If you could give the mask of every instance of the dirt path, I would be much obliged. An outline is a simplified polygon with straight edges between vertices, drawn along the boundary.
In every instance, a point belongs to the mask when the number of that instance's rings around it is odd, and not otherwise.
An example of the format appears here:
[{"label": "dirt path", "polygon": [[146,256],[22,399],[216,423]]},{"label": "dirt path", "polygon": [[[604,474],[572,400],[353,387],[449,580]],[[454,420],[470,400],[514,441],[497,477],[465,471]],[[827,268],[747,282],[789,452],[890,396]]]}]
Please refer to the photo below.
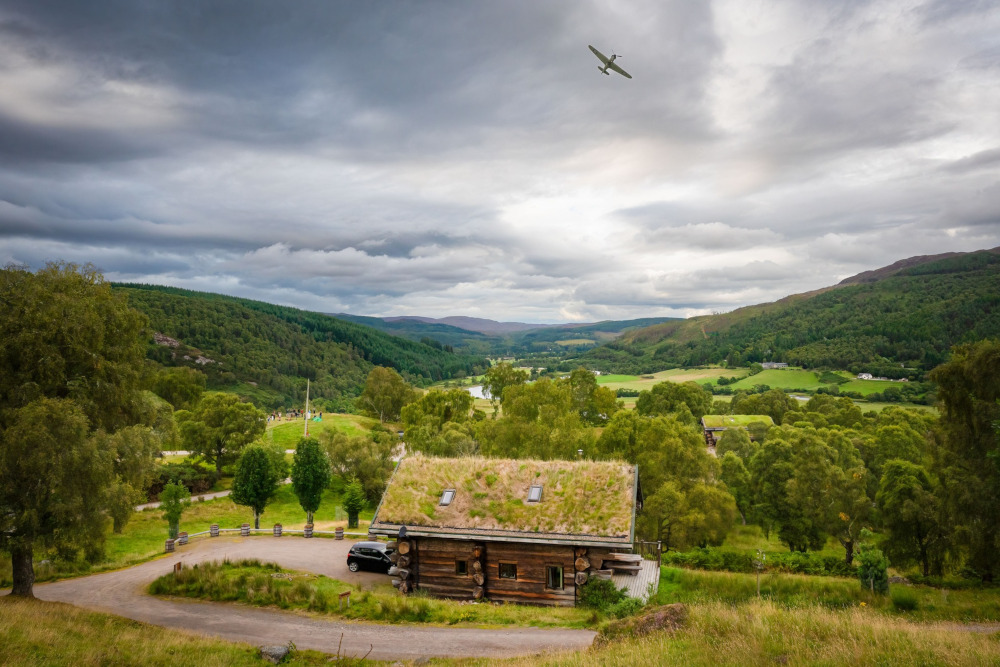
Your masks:
[{"label": "dirt path", "polygon": [[386,660],[431,657],[502,657],[587,648],[596,635],[588,630],[521,628],[497,630],[403,625],[385,625],[325,620],[294,613],[229,604],[161,599],[144,594],[149,582],[171,571],[178,560],[187,565],[210,560],[253,558],[277,562],[287,568],[307,571],[366,586],[386,583],[386,575],[348,572],[345,557],[352,542],[291,537],[223,537],[198,539],[172,555],[123,570],[34,586],[35,595],[40,599],[64,602],[166,627],[183,629],[256,645],[293,643],[300,648],[336,653],[343,634],[342,655],[361,657],[373,646],[369,658]]}]

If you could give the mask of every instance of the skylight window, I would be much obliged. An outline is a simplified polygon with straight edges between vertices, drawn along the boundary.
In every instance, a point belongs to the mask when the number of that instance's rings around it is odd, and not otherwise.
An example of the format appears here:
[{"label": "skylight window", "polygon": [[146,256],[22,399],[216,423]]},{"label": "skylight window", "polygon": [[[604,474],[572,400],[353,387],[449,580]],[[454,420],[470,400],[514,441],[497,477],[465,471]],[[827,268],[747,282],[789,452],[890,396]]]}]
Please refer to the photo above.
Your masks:
[{"label": "skylight window", "polygon": [[542,495],[542,485],[531,485],[529,489],[528,498],[527,497],[528,502],[533,503],[540,502]]},{"label": "skylight window", "polygon": [[440,501],[440,506],[445,506],[450,505],[456,493],[455,489],[447,489],[443,491]]}]

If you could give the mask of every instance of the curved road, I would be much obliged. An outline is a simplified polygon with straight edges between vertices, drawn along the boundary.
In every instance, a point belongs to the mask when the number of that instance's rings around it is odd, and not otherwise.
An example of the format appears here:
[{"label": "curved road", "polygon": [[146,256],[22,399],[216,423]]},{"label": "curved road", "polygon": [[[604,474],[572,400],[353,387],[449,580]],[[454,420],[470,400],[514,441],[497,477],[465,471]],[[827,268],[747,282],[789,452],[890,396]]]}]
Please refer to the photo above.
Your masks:
[{"label": "curved road", "polygon": [[588,630],[520,628],[494,630],[412,625],[385,625],[327,620],[295,613],[231,604],[157,598],[144,593],[149,582],[171,571],[178,560],[188,566],[201,561],[251,558],[277,562],[286,568],[322,574],[365,586],[386,582],[386,575],[348,572],[345,558],[352,542],[294,537],[237,537],[199,538],[171,555],[127,569],[45,584],[37,584],[33,590],[39,599],[64,602],[170,628],[183,629],[257,645],[283,645],[290,641],[300,648],[336,654],[342,638],[341,655],[360,657],[371,651],[369,658],[384,660],[442,657],[505,657],[555,651],[584,649],[590,646],[596,633]]}]

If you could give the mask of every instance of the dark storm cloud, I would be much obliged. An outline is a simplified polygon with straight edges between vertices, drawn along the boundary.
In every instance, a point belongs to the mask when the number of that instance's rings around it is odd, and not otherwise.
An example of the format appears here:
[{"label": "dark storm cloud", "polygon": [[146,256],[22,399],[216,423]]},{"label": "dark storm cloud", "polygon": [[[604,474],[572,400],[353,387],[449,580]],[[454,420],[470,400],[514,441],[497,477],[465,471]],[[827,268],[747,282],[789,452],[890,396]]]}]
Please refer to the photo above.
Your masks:
[{"label": "dark storm cloud", "polygon": [[[464,4],[448,2],[167,2],[108,0],[84,3],[7,0],[0,12],[0,259],[38,264],[48,259],[91,260],[117,279],[168,283],[324,310],[388,314],[466,314],[542,321],[691,313],[767,300],[823,285],[908,255],[1000,245],[1000,130],[993,110],[1000,107],[1000,16],[995,6],[976,2],[803,1],[790,3],[553,1]],[[634,80],[601,76],[586,44],[617,53]]]}]

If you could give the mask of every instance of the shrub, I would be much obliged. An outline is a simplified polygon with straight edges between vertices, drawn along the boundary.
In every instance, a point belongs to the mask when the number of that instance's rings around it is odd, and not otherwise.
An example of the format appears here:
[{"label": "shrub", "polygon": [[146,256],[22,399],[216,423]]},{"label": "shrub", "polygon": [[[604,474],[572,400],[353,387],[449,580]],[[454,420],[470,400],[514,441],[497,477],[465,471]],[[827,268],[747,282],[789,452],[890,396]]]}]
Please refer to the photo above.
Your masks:
[{"label": "shrub", "polygon": [[[663,557],[663,564],[680,566],[695,569],[749,573],[755,572],[753,553],[749,552],[723,548],[710,547],[693,549],[683,552],[664,552]],[[834,556],[822,556],[818,554],[797,552],[769,553],[764,571],[770,572],[855,577],[856,569],[842,558]]]},{"label": "shrub", "polygon": [[579,601],[584,606],[597,609],[603,612],[608,612],[617,605],[627,599],[626,588],[618,589],[612,581],[592,578],[579,588]]},{"label": "shrub", "polygon": [[157,465],[152,480],[147,490],[147,496],[151,502],[158,500],[160,494],[166,485],[170,483],[180,484],[186,487],[193,496],[209,491],[214,485],[218,479],[216,472],[212,469],[193,463],[169,463]]},{"label": "shrub", "polygon": [[883,552],[872,544],[864,541],[859,547],[856,557],[859,563],[857,573],[862,586],[876,593],[885,594],[888,590],[888,561]]},{"label": "shrub", "polygon": [[892,602],[894,608],[899,611],[914,611],[918,609],[919,605],[919,601],[916,592],[909,588],[904,586],[897,586],[892,588],[890,595]]}]

